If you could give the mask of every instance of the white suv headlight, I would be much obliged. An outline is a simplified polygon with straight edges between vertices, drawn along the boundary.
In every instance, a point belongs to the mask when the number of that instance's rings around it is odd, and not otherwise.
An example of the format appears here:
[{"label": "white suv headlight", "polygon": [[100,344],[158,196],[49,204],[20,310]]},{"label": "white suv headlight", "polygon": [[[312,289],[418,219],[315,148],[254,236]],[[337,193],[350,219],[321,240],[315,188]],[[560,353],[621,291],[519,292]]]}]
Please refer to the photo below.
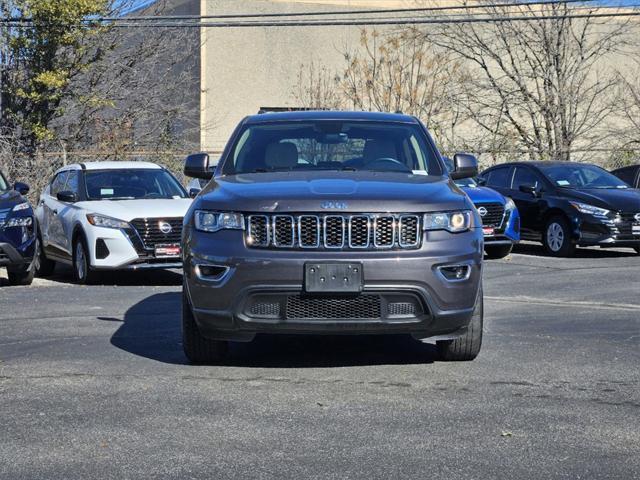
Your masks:
[{"label": "white suv headlight", "polygon": [[87,214],[86,217],[90,224],[98,227],[118,229],[125,229],[130,227],[129,223],[125,221],[110,217],[102,215],[96,214]]},{"label": "white suv headlight", "polygon": [[207,232],[216,232],[223,229],[234,229],[243,230],[245,227],[244,218],[242,214],[231,212],[217,212],[205,210],[196,210],[194,216],[194,222],[196,230]]},{"label": "white suv headlight", "polygon": [[609,210],[578,202],[570,201],[572,202],[568,202],[581,213],[589,214],[598,217],[606,217],[610,212]]},{"label": "white suv headlight", "polygon": [[449,212],[440,212],[428,213],[424,215],[423,230],[446,230],[453,233],[457,233],[465,231],[469,229],[471,225],[471,212],[467,210],[463,211]]}]

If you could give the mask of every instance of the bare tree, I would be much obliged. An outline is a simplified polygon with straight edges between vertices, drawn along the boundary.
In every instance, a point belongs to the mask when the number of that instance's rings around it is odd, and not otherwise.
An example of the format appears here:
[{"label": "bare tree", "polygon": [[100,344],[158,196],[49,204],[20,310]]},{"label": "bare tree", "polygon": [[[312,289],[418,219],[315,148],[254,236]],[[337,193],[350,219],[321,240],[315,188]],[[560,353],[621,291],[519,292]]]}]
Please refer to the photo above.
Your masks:
[{"label": "bare tree", "polygon": [[614,97],[618,80],[606,62],[607,56],[622,47],[629,27],[629,22],[605,21],[591,17],[579,19],[571,18],[571,6],[559,3],[550,3],[545,5],[523,6],[518,9],[518,15],[545,16],[553,18],[524,21],[502,21],[513,13],[506,7],[487,7],[484,13],[498,22],[442,25],[437,35],[429,34],[428,39],[454,53],[473,70],[467,81],[465,106],[471,118],[499,144],[511,145],[526,152],[531,159],[571,159],[577,144],[582,149],[587,149],[603,140],[609,134],[602,127],[615,111]]},{"label": "bare tree", "polygon": [[330,108],[350,108],[362,110],[393,112],[399,111],[420,117],[442,143],[455,143],[455,126],[464,119],[464,114],[458,107],[462,93],[460,86],[466,74],[459,61],[454,60],[451,54],[428,43],[417,29],[407,28],[397,31],[384,33],[374,30],[361,29],[360,49],[343,52],[345,62],[344,71],[333,73],[324,68],[319,68],[313,63],[301,66],[294,94],[295,99],[304,106]]}]

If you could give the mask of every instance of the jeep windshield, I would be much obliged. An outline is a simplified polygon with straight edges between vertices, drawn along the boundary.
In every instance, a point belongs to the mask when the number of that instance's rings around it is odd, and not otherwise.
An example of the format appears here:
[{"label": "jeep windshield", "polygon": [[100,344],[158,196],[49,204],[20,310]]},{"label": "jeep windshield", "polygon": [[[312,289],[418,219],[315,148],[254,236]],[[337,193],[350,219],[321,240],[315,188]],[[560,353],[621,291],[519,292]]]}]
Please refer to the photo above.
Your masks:
[{"label": "jeep windshield", "polygon": [[88,170],[85,174],[86,191],[88,200],[119,200],[187,198],[186,192],[176,179],[166,170],[158,169],[109,169],[107,170]]},{"label": "jeep windshield", "polygon": [[319,121],[262,123],[246,125],[237,137],[223,168],[223,174],[233,174],[304,170],[371,171],[396,172],[423,175],[443,175],[434,150],[421,128],[417,125],[388,122],[328,121]]}]

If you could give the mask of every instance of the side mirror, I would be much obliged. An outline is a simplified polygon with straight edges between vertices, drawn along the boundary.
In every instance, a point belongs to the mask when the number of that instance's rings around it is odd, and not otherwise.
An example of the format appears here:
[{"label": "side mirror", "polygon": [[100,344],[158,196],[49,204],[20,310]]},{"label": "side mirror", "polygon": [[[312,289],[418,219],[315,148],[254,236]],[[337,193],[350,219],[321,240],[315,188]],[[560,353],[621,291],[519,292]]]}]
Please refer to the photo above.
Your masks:
[{"label": "side mirror", "polygon": [[478,177],[477,179],[476,177],[476,183],[480,186],[486,186],[487,184],[487,179],[482,177]]},{"label": "side mirror", "polygon": [[211,179],[213,175],[212,169],[210,168],[209,155],[203,152],[189,155],[186,158],[184,166],[184,174],[189,177],[205,179]]},{"label": "side mirror", "polygon": [[30,190],[30,188],[28,184],[21,182],[15,182],[14,186],[14,190],[18,192],[22,195],[27,195]]},{"label": "side mirror", "polygon": [[536,197],[538,196],[539,192],[538,188],[532,185],[528,184],[524,184],[519,186],[519,189],[521,192],[528,193]]},{"label": "side mirror", "polygon": [[190,188],[188,193],[190,198],[194,198],[200,193],[201,189],[195,188]]},{"label": "side mirror", "polygon": [[59,201],[66,203],[75,203],[77,200],[77,194],[71,191],[60,191],[62,192],[58,192],[56,196]]},{"label": "side mirror", "polygon": [[456,180],[478,176],[478,162],[474,155],[463,153],[456,153],[453,158],[454,170],[450,174],[451,180]]}]

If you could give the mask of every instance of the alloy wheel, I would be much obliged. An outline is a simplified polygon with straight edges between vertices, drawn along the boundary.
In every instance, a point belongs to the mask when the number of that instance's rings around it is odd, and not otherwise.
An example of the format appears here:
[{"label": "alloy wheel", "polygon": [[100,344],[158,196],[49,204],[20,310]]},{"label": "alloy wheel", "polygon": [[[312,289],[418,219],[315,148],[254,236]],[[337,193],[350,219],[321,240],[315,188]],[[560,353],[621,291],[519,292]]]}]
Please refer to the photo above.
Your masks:
[{"label": "alloy wheel", "polygon": [[75,264],[76,271],[77,277],[81,280],[85,278],[86,270],[86,261],[85,254],[82,242],[77,242],[76,246],[75,259],[76,259]]},{"label": "alloy wheel", "polygon": [[561,249],[565,239],[564,228],[559,224],[555,222],[549,224],[547,231],[547,243],[549,247],[553,252],[557,252]]}]

